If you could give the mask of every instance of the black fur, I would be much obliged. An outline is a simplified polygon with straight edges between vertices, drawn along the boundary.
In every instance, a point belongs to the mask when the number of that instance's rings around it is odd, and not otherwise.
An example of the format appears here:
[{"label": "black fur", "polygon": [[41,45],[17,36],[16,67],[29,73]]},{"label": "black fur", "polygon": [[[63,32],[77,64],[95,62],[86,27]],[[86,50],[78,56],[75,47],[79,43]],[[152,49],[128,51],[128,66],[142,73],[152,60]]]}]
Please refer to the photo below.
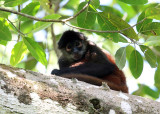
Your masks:
[{"label": "black fur", "polygon": [[[61,38],[58,43],[58,47],[61,51],[62,52],[62,56],[59,59],[59,64],[60,70],[56,69],[55,69],[50,73],[53,74],[58,75],[60,76],[64,74],[76,73],[79,74],[84,74],[96,77],[101,78],[110,74],[114,71],[115,67],[115,65],[110,62],[106,56],[102,51],[100,48],[93,44],[90,44],[86,37],[81,33],[69,30],[69,31],[64,32]],[[66,47],[68,43],[74,44],[75,40],[76,42],[77,40],[82,42],[82,48],[78,49],[79,51],[80,58],[76,59],[74,59],[73,55],[75,54],[73,51],[69,52],[66,51]],[[82,61],[85,60],[85,63],[74,67],[71,67],[72,65]]]},{"label": "black fur", "polygon": [[82,36],[85,40],[87,38],[81,33],[69,30],[70,31],[65,31],[61,37],[58,43],[58,48],[60,49],[65,48],[68,42],[74,42],[76,38],[76,40],[82,40]]}]

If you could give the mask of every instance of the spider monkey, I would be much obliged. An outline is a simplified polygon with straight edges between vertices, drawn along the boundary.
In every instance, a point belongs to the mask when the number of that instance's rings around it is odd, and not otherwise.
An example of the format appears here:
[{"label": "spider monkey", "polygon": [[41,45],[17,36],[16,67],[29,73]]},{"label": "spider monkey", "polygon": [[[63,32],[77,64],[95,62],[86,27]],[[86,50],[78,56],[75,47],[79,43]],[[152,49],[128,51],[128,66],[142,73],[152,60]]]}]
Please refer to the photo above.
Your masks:
[{"label": "spider monkey", "polygon": [[106,82],[111,89],[128,93],[128,88],[126,84],[126,79],[123,72],[116,66],[115,62],[111,56],[91,42],[87,40],[87,36],[86,38],[83,33],[72,31],[73,30],[69,30],[65,32],[64,32],[60,39],[58,43],[58,47],[62,54],[58,61],[60,70],[56,69],[52,70],[51,74],[54,74],[62,77],[72,79],[70,78],[75,78],[81,81],[82,81],[95,85],[101,86],[102,82]]}]

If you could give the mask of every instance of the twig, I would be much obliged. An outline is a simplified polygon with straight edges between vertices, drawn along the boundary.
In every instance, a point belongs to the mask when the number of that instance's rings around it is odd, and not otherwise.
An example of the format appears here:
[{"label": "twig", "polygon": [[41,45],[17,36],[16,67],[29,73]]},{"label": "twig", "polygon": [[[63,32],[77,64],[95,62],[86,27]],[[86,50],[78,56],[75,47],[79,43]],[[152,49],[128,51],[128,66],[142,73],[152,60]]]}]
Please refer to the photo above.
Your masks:
[{"label": "twig", "polygon": [[37,18],[33,16],[19,12],[4,8],[0,7],[0,10],[3,11],[9,12],[19,15],[29,18],[33,20],[45,22],[58,22],[63,23],[71,20],[75,18],[86,9],[89,5],[89,3],[87,3],[78,13],[73,16],[70,17],[66,19],[60,20],[47,19],[43,19]]},{"label": "twig", "polygon": [[20,34],[25,36],[25,34],[20,31],[9,19],[7,19],[18,32],[19,34],[20,32]]},{"label": "twig", "polygon": [[66,25],[73,28],[81,30],[84,30],[92,32],[103,33],[121,33],[121,31],[103,31],[90,29],[83,28],[74,26],[69,24],[70,23],[65,22]]},{"label": "twig", "polygon": [[58,9],[59,11],[60,5],[59,5],[61,1],[62,0],[58,0],[55,4],[54,12],[57,13]]},{"label": "twig", "polygon": [[[66,25],[73,28],[77,29],[82,30],[93,32],[102,33],[119,33],[130,39],[133,43],[136,43],[134,40],[125,35],[122,31],[129,29],[130,29],[135,26],[138,25],[136,24],[132,26],[121,30],[115,31],[102,31],[89,29],[82,28],[71,25],[66,22],[65,23]],[[137,24],[139,24],[143,22],[145,19],[142,20],[142,21]]]},{"label": "twig", "polygon": [[145,18],[143,19],[134,25],[124,29],[120,30],[121,32],[132,28],[136,26],[146,20],[148,18]]},{"label": "twig", "polygon": [[60,20],[46,19],[37,18],[33,16],[30,16],[30,15],[19,12],[8,9],[0,7],[0,10],[3,11],[9,12],[19,15],[26,17],[33,20],[45,22],[59,22],[64,23],[62,22],[64,21]]},{"label": "twig", "polygon": [[[20,31],[21,25],[21,21],[19,19],[18,28],[19,32]],[[21,12],[21,9],[19,4],[18,7],[18,12]],[[20,39],[20,34],[18,34],[18,42]]]},{"label": "twig", "polygon": [[76,14],[73,16],[66,19],[60,20],[47,19],[43,19],[37,18],[33,16],[28,15],[23,13],[11,10],[3,8],[0,7],[0,10],[3,11],[9,12],[23,16],[29,18],[33,20],[45,22],[56,22],[63,23],[69,26],[80,30],[84,30],[92,32],[103,33],[119,33],[124,34],[121,32],[132,28],[143,22],[146,18],[145,18],[136,24],[130,27],[117,31],[101,31],[97,30],[87,29],[79,27],[74,26],[67,23],[67,21],[71,21],[70,20],[75,18],[86,9],[89,5],[89,3],[85,5],[82,9],[83,10],[81,10]]},{"label": "twig", "polygon": [[58,57],[59,57],[59,53],[57,49],[56,37],[54,33],[53,27],[53,23],[51,26],[51,33],[53,40],[52,38],[53,43],[53,47],[57,56]]},{"label": "twig", "polygon": [[85,10],[89,5],[89,3],[88,3],[76,14],[75,15],[63,20],[65,22],[66,22],[75,18],[84,11],[85,11]]},{"label": "twig", "polygon": [[45,22],[58,22],[63,23],[71,20],[72,19],[76,18],[79,14],[83,12],[88,6],[88,4],[87,4],[81,9],[83,10],[81,10],[76,14],[73,16],[66,19],[60,20],[49,19],[45,19],[37,18],[33,16],[19,12],[4,8],[0,7],[0,10],[3,11],[9,12],[19,15],[29,18],[33,20]]},{"label": "twig", "polygon": [[[59,58],[60,57],[59,53],[57,49],[56,37],[53,29],[54,29],[53,26],[54,28],[54,23],[52,23],[51,26],[51,33],[52,37],[53,47],[57,57]],[[54,11],[56,15],[56,13],[57,13],[60,7],[59,6],[59,5],[61,1],[62,0],[58,0],[56,4],[55,5]]]}]

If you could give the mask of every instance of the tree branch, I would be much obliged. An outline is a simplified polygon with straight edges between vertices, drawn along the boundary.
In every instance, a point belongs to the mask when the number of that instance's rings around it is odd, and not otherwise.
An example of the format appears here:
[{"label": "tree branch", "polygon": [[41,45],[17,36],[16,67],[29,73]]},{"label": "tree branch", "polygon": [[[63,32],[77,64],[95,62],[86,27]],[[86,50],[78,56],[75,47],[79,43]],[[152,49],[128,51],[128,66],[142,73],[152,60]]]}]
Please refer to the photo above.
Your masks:
[{"label": "tree branch", "polygon": [[104,86],[96,86],[79,81],[67,79],[58,76],[42,74],[37,72],[15,68],[5,65],[0,64],[0,107],[2,107],[0,111],[5,113],[12,112],[29,114],[40,113],[53,113],[51,114],[64,113],[82,114],[86,113],[95,114],[99,113],[104,114],[112,114],[110,113],[119,114],[160,114],[160,103],[150,99],[141,97],[120,92],[111,90]]},{"label": "tree branch", "polygon": [[28,15],[23,13],[11,10],[5,8],[1,8],[0,6],[0,10],[3,11],[9,12],[19,15],[29,18],[33,20],[45,22],[57,22],[66,24],[66,25],[71,27],[74,28],[81,30],[84,30],[92,32],[103,33],[117,33],[124,34],[121,32],[132,28],[143,22],[143,21],[147,19],[148,18],[145,18],[134,25],[130,27],[117,31],[103,31],[97,30],[87,29],[79,27],[74,26],[67,23],[69,21],[75,18],[81,13],[84,11],[85,11],[85,10],[89,5],[89,3],[87,4],[76,14],[75,15],[70,17],[66,19],[60,20],[47,19],[43,19],[37,18],[33,16]]},{"label": "tree branch", "polygon": [[30,16],[30,15],[19,12],[8,9],[0,7],[0,10],[3,11],[9,12],[12,13],[26,17],[33,20],[45,22],[59,22],[63,23],[63,21],[61,20],[45,19],[37,18],[33,16]]},{"label": "tree branch", "polygon": [[70,20],[75,18],[81,13],[88,7],[88,3],[87,6],[86,4],[82,10],[81,10],[75,15],[67,19],[59,20],[47,19],[43,19],[37,18],[33,16],[30,16],[30,15],[15,11],[9,9],[3,8],[0,7],[0,10],[3,11],[9,12],[19,15],[29,18],[33,20],[45,22],[57,22],[64,23],[69,26],[80,30],[84,30],[92,32],[107,33],[122,33],[119,31],[103,31],[88,29],[82,28],[74,26],[71,25],[67,23],[67,21],[71,21]]},{"label": "tree branch", "polygon": [[60,20],[47,19],[43,19],[37,18],[33,16],[19,12],[4,8],[0,7],[0,10],[3,11],[9,12],[12,13],[23,16],[29,18],[33,20],[45,22],[58,22],[63,23],[71,20],[75,18],[86,9],[89,5],[89,3],[85,5],[78,13],[73,16],[70,17],[66,19]]}]

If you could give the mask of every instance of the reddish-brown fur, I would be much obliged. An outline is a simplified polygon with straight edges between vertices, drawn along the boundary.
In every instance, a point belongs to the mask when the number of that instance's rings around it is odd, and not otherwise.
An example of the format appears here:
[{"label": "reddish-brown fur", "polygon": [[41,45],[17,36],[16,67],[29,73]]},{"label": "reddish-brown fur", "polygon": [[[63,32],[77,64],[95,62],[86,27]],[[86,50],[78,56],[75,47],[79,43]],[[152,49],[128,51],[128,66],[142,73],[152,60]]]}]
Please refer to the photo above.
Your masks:
[{"label": "reddish-brown fur", "polygon": [[[123,72],[117,67],[113,58],[108,53],[103,50],[102,50],[93,43],[89,41],[87,41],[87,37],[86,37],[81,33],[69,30],[64,33],[58,43],[58,48],[62,51],[63,54],[62,55],[59,59],[59,64],[60,70],[56,69],[52,70],[51,74],[53,74],[61,76],[67,78],[76,78],[79,80],[95,85],[101,86],[102,82],[106,82],[111,89],[128,93],[128,89],[126,83],[126,79]],[[77,45],[77,40],[78,42],[79,40],[78,44],[82,44],[81,45]],[[73,46],[68,46],[73,43]],[[78,58],[73,56],[77,56],[78,53]],[[63,53],[63,52],[67,52],[65,53]]]},{"label": "reddish-brown fur", "polygon": [[[106,82],[111,89],[124,92],[127,93],[128,93],[128,88],[126,84],[126,79],[124,73],[116,66],[115,61],[112,56],[108,53],[104,51],[103,51],[111,63],[115,64],[115,68],[116,67],[113,73],[102,78],[99,78],[87,75],[81,74],[66,74],[61,77],[71,78],[69,79],[74,78],[75,78],[81,81],[84,81],[91,84],[101,86],[102,84],[102,82]],[[85,63],[87,61],[85,60],[80,61],[82,62],[78,62],[72,65],[71,67],[79,66],[80,65]]]},{"label": "reddish-brown fur", "polygon": [[128,93],[128,88],[126,84],[126,79],[124,73],[120,70],[118,70],[120,69],[116,66],[115,61],[111,55],[106,52],[104,52],[111,63],[112,61],[113,65],[114,63],[116,67],[113,73],[103,78],[103,80],[106,80],[113,83],[117,85],[117,87],[114,87],[114,90],[118,90],[119,89],[123,91],[124,92]]}]

